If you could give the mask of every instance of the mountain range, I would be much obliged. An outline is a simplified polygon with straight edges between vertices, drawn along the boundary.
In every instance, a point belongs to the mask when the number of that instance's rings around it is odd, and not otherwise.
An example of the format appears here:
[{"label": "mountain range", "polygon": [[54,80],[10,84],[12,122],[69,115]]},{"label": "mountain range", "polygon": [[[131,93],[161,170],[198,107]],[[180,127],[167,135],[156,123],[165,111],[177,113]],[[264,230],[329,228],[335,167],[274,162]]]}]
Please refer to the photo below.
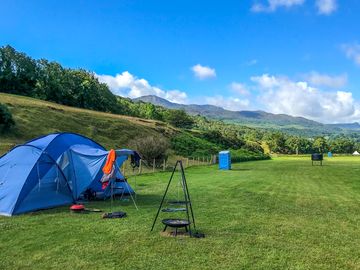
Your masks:
[{"label": "mountain range", "polygon": [[136,102],[145,102],[171,109],[181,109],[192,115],[201,115],[210,119],[219,120],[229,123],[240,124],[245,126],[279,130],[292,134],[309,136],[320,135],[327,135],[354,132],[360,132],[360,123],[354,123],[325,124],[302,117],[296,117],[284,114],[274,114],[259,110],[255,111],[230,111],[218,106],[210,105],[186,104],[180,104],[171,102],[163,98],[153,95],[148,95],[133,99]]}]

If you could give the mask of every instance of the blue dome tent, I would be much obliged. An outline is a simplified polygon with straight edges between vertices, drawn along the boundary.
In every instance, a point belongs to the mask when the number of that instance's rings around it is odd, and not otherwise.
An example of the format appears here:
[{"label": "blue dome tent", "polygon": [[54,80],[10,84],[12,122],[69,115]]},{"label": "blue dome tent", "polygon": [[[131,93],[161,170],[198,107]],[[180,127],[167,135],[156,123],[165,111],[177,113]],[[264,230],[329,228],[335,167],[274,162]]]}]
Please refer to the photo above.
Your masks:
[{"label": "blue dome tent", "polygon": [[[78,134],[70,133],[55,133],[32,140],[22,145],[17,146],[0,158],[0,215],[4,215],[9,216],[22,213],[64,205],[70,204],[76,201],[81,195],[85,191],[89,188],[96,192],[103,191],[99,181],[103,174],[102,169],[107,157],[108,151],[99,144],[90,139]],[[131,150],[116,150],[116,164],[119,168],[123,162],[127,159],[130,154],[137,163],[140,158],[138,154]],[[126,192],[133,192],[130,186],[125,182],[120,182]],[[117,171],[116,178],[123,179],[121,173]],[[105,193],[110,191],[105,190]]]}]

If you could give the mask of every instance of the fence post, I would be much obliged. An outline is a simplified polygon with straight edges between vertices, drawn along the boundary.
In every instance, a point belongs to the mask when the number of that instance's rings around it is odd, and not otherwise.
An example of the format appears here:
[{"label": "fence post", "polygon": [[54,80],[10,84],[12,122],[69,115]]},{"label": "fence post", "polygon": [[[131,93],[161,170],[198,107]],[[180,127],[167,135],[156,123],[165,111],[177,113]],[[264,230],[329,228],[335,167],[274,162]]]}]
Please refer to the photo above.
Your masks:
[{"label": "fence post", "polygon": [[186,168],[189,167],[189,158],[187,158],[186,161]]},{"label": "fence post", "polygon": [[153,159],[153,172],[155,172],[155,159]]},{"label": "fence post", "polygon": [[125,170],[126,162],[124,162],[122,168],[122,173],[124,177],[125,175]]},{"label": "fence post", "polygon": [[140,159],[139,166],[139,176],[142,172],[142,159]]},{"label": "fence post", "polygon": [[166,160],[164,158],[163,165],[163,171],[167,170],[166,169]]}]

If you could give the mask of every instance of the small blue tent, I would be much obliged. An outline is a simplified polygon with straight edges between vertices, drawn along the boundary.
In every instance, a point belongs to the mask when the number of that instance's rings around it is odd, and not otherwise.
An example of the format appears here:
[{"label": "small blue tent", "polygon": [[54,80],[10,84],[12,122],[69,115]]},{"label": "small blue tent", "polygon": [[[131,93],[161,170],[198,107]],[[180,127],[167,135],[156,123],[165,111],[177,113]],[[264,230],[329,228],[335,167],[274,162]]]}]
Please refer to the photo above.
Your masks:
[{"label": "small blue tent", "polygon": [[[77,200],[84,191],[90,188],[94,191],[102,191],[100,182],[99,181],[103,174],[102,169],[107,157],[108,151],[103,147],[92,140],[81,135],[70,133],[55,133],[35,139],[24,144],[17,146],[0,158],[0,215],[4,215],[9,216],[22,213],[64,205],[70,204]],[[119,168],[129,155],[134,157],[137,162],[140,156],[135,152],[131,150],[117,150],[116,153],[117,158],[116,163]],[[133,192],[132,188],[125,182],[121,182],[126,192]],[[117,171],[117,178],[121,179],[124,177]]]}]

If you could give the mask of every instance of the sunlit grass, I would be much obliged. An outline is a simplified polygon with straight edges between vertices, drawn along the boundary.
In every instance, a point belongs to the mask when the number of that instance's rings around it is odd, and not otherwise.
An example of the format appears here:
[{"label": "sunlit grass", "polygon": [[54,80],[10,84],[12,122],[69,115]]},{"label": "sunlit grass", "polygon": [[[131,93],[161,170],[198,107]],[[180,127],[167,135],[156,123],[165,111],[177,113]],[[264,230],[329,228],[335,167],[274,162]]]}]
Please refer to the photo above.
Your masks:
[{"label": "sunlit grass", "polygon": [[[151,225],[169,176],[169,172],[145,175],[137,178],[137,200],[140,210],[136,211],[131,202],[116,202],[116,209],[126,211],[129,217],[118,220],[103,220],[99,213],[79,214],[71,214],[66,207],[8,218],[0,217],[0,269],[360,269],[360,159],[353,157],[341,157],[325,160],[324,166],[312,166],[309,157],[282,157],[267,161],[250,162],[235,164],[232,171],[219,171],[216,166],[188,168],[186,173],[198,227],[207,237],[203,239],[164,238],[158,233],[163,228],[159,221],[154,232],[150,232]],[[110,201],[92,203],[87,206],[109,211]],[[134,185],[135,179],[131,177],[130,183]],[[161,217],[171,217],[170,213]],[[175,196],[176,190],[170,192]]]}]

